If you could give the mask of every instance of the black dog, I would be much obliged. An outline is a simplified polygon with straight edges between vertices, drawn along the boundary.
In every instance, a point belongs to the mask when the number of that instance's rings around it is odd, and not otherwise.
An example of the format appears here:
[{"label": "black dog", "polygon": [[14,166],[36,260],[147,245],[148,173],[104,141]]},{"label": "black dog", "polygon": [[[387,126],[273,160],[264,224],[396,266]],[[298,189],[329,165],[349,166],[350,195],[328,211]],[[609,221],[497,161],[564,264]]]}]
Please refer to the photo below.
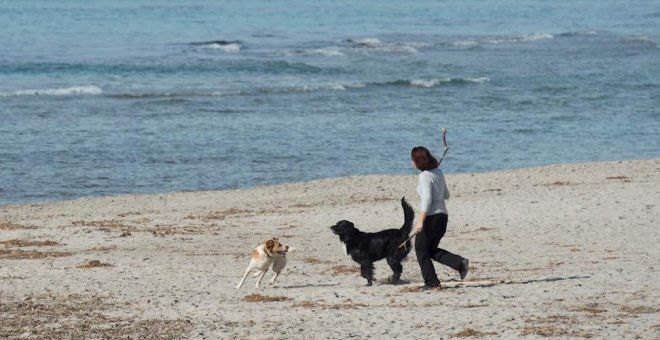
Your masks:
[{"label": "black dog", "polygon": [[373,233],[363,232],[357,229],[352,222],[344,220],[337,222],[337,224],[331,227],[332,232],[339,236],[340,240],[344,245],[348,256],[361,265],[361,276],[367,279],[367,286],[371,286],[373,279],[374,262],[379,260],[386,259],[394,274],[389,279],[389,283],[396,284],[399,280],[402,270],[402,261],[408,254],[410,250],[410,243],[409,239],[404,247],[398,248],[407,238],[412,228],[412,224],[414,217],[414,211],[403,197],[401,201],[404,213],[404,225],[399,229],[388,229]]}]

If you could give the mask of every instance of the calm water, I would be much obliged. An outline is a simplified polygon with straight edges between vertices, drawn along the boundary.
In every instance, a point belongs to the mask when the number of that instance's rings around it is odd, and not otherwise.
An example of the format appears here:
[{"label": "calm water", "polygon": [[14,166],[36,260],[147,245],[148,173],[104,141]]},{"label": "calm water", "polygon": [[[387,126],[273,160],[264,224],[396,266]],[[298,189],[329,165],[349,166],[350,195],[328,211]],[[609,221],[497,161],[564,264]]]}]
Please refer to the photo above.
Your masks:
[{"label": "calm water", "polygon": [[451,150],[442,166],[447,173],[472,172],[560,163],[660,157],[660,1],[375,1],[213,1],[10,1],[0,1],[0,204],[38,202],[101,195],[235,188],[358,174],[413,174],[408,155],[414,145],[426,145],[440,151],[440,128],[447,127]]}]

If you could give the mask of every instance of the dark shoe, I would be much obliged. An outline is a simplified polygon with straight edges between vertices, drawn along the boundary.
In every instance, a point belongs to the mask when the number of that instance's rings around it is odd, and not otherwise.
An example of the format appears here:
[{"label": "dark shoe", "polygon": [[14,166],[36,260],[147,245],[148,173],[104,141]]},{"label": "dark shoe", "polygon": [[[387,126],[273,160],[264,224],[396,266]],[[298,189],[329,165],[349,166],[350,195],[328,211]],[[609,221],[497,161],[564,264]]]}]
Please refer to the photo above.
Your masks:
[{"label": "dark shoe", "polygon": [[440,284],[428,285],[430,284],[426,284],[419,289],[422,291],[433,290],[440,289]]},{"label": "dark shoe", "polygon": [[466,258],[464,258],[461,262],[459,270],[461,280],[465,280],[463,279],[467,276],[469,269],[469,260]]}]

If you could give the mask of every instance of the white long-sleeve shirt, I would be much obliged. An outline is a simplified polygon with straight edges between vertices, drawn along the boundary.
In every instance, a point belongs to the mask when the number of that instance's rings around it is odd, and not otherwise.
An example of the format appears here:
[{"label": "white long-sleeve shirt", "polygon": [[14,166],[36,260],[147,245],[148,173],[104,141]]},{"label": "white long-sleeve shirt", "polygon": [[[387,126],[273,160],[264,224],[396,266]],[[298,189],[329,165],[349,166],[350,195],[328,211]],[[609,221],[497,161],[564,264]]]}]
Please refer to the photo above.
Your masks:
[{"label": "white long-sleeve shirt", "polygon": [[419,180],[417,190],[421,202],[420,205],[420,212],[424,212],[428,215],[434,215],[440,213],[448,214],[445,202],[445,199],[449,199],[449,191],[446,185],[444,176],[440,168],[434,168],[436,169],[422,171],[419,175]]}]

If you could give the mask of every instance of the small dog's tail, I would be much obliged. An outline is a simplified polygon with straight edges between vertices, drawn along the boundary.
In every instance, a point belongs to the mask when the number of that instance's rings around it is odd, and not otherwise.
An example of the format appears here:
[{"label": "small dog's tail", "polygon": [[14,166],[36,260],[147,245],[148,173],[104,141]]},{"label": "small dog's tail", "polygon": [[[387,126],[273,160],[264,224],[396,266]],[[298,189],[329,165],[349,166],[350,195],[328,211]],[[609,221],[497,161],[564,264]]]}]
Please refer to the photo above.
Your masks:
[{"label": "small dog's tail", "polygon": [[413,222],[414,218],[414,211],[410,205],[409,205],[405,199],[405,197],[404,196],[401,200],[402,207],[404,212],[404,222],[402,227],[401,228],[402,236],[406,238],[408,237],[412,229]]}]

